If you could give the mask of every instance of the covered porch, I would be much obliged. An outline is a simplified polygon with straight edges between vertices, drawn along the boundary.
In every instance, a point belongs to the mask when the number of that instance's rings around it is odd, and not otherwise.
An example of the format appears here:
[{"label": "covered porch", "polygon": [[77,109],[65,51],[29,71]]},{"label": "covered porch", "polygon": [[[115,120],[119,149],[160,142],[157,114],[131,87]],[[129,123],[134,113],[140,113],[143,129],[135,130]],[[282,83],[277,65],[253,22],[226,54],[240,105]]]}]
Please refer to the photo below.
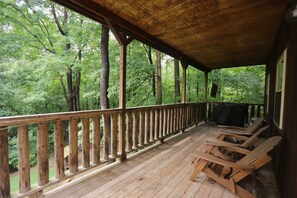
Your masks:
[{"label": "covered porch", "polygon": [[[75,0],[71,1],[54,0],[59,3],[94,20],[104,24],[111,29],[120,46],[120,79],[119,108],[113,109],[8,117],[0,117],[0,166],[0,188],[1,196],[6,197],[16,196],[21,197],[29,196],[34,197],[74,197],[121,196],[149,197],[166,195],[170,197],[235,197],[231,192],[204,176],[200,177],[193,183],[188,180],[191,169],[192,154],[203,147],[203,136],[212,135],[216,128],[210,125],[200,125],[190,130],[188,129],[211,119],[212,104],[208,103],[208,73],[214,69],[247,65],[266,64],[266,80],[264,104],[252,104],[248,112],[246,123],[253,116],[265,116],[270,127],[267,136],[278,135],[283,136],[283,143],[273,154],[273,162],[274,174],[267,173],[272,178],[276,175],[278,185],[270,185],[256,189],[262,185],[255,184],[255,180],[247,181],[246,187],[260,197],[268,190],[272,197],[279,189],[281,197],[297,197],[296,182],[296,153],[297,81],[296,74],[297,30],[296,23],[285,19],[286,10],[296,5],[296,1],[235,1],[227,2],[199,3],[175,1],[137,2],[129,1],[125,3],[112,0],[108,2]],[[182,104],[161,105],[145,107],[127,108],[126,103],[127,46],[134,38],[180,60],[183,68]],[[205,72],[206,96],[204,102],[186,103],[186,72],[190,65]],[[8,141],[8,132],[9,128],[15,128],[18,134],[19,193],[11,193],[9,184]],[[31,184],[30,179],[29,145],[28,130],[31,126],[37,128],[38,172],[38,185]],[[48,129],[54,130],[55,160],[54,167],[55,173],[54,180],[49,177]],[[65,151],[64,138],[65,131],[69,139],[69,165],[64,164]],[[48,191],[52,186],[65,181],[69,183]],[[278,68],[280,62],[286,65],[281,73]],[[78,144],[79,131],[82,137],[82,142]],[[278,86],[280,79],[283,83],[280,90]],[[176,19],[175,23],[170,23],[172,18]],[[99,171],[104,166],[107,170]]]}]

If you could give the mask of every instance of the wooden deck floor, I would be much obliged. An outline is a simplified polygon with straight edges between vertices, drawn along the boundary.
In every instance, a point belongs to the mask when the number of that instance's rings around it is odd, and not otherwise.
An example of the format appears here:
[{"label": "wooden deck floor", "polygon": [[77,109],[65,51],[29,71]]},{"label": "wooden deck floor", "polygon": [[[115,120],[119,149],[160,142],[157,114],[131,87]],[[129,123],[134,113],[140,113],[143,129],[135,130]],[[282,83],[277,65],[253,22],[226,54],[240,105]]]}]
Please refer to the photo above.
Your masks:
[{"label": "wooden deck floor", "polygon": [[94,172],[90,174],[86,178],[71,182],[59,188],[45,194],[45,197],[61,197],[65,198],[86,197],[172,197],[188,197],[215,198],[236,197],[231,192],[207,177],[202,173],[197,177],[195,182],[191,182],[189,178],[192,172],[192,168],[191,161],[195,158],[192,154],[204,147],[203,138],[207,135],[212,134],[215,128],[207,125],[203,125],[194,128],[185,133],[180,135],[165,142],[134,157],[130,158],[126,161],[110,168],[100,173]]}]

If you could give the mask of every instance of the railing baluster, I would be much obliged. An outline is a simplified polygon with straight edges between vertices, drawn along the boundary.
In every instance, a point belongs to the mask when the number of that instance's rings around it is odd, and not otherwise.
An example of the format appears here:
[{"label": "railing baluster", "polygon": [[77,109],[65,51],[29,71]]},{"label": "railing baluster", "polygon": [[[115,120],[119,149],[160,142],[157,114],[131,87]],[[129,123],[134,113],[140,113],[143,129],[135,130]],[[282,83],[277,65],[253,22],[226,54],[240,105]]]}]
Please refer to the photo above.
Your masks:
[{"label": "railing baluster", "polygon": [[103,115],[103,121],[104,125],[103,126],[104,132],[103,136],[104,140],[103,145],[103,160],[107,161],[109,158],[109,141],[110,125],[110,117],[107,113],[106,115]]},{"label": "railing baluster", "polygon": [[159,111],[157,108],[155,111],[155,140],[158,140],[159,138],[159,123],[160,119],[159,121],[160,117],[159,115]]},{"label": "railing baluster", "polygon": [[20,193],[24,193],[30,190],[30,169],[29,150],[29,144],[28,129],[27,125],[22,126],[18,127],[18,156],[19,168],[18,166],[19,172],[19,191]]},{"label": "railing baluster", "polygon": [[166,108],[166,112],[167,118],[166,122],[167,124],[167,128],[166,129],[167,135],[168,135],[172,134],[170,132],[170,108]]},{"label": "railing baluster", "polygon": [[155,136],[155,109],[152,109],[151,112],[151,139],[150,139],[152,143],[154,141],[156,137]]},{"label": "railing baluster", "polygon": [[261,105],[257,105],[257,117],[259,118],[261,114]]},{"label": "railing baluster", "polygon": [[163,139],[163,109],[159,109],[159,139]]},{"label": "railing baluster", "polygon": [[150,136],[151,138],[150,133],[150,110],[146,110],[145,113],[145,120],[146,118],[145,123],[145,144],[148,144],[150,140]]},{"label": "railing baluster", "polygon": [[112,117],[112,125],[111,142],[111,158],[116,158],[117,156],[117,147],[118,143],[117,145],[118,135],[118,114],[113,114]]},{"label": "railing baluster", "polygon": [[89,118],[83,118],[82,121],[82,129],[83,131],[82,136],[83,140],[82,151],[83,154],[82,161],[83,168],[88,168],[90,165],[90,131],[89,122]]},{"label": "railing baluster", "polygon": [[133,138],[133,147],[131,148],[136,149],[138,148],[139,132],[139,112],[137,111],[135,112],[134,113],[134,120],[133,125],[134,123]]},{"label": "railing baluster", "polygon": [[9,165],[8,146],[8,130],[6,129],[1,129],[1,126],[0,129],[0,171],[0,197],[10,197],[10,178]]},{"label": "railing baluster", "polygon": [[55,142],[54,140],[55,148],[55,162],[56,179],[62,179],[65,175],[64,170],[65,172],[64,161],[64,138],[63,129],[63,125],[62,121],[58,120],[60,121],[56,121],[55,126]]},{"label": "railing baluster", "polygon": [[132,111],[128,112],[127,111],[128,116],[127,135],[127,152],[130,152],[132,149],[132,141],[133,137],[132,139],[133,129],[133,116]]},{"label": "railing baluster", "polygon": [[48,123],[40,123],[39,125],[38,123],[37,142],[37,154],[38,160],[37,158],[38,174],[38,185],[41,186],[46,184],[49,180],[49,170],[48,151]]},{"label": "railing baluster", "polygon": [[93,148],[92,147],[93,157],[93,163],[95,164],[99,164],[100,162],[100,118],[99,116],[95,116],[93,119],[93,140],[92,144]]},{"label": "railing baluster", "polygon": [[171,117],[170,123],[171,133],[174,133],[174,112],[172,107],[170,111]]},{"label": "railing baluster", "polygon": [[167,136],[167,109],[165,108],[164,107],[163,112],[164,117],[163,121],[164,125],[163,123],[163,136]]},{"label": "railing baluster", "polygon": [[140,124],[140,141],[139,146],[143,146],[144,145],[144,141],[145,137],[144,138],[145,134],[144,136],[145,132],[145,112],[143,111],[140,112],[141,117]]},{"label": "railing baluster", "polygon": [[69,169],[70,173],[76,173],[78,170],[78,119],[74,118],[72,118],[71,120],[70,118],[69,135]]}]

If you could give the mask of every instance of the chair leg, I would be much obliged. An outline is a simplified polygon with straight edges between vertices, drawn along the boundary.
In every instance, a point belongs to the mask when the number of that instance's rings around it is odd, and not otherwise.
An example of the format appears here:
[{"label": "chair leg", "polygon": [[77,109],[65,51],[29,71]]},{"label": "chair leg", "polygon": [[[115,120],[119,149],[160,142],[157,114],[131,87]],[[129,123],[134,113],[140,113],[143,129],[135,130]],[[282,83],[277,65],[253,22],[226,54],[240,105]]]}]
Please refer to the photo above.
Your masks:
[{"label": "chair leg", "polygon": [[204,160],[200,159],[196,159],[198,160],[195,160],[194,165],[194,171],[191,177],[190,178],[191,182],[192,180],[193,182],[198,175],[206,166],[208,162]]}]

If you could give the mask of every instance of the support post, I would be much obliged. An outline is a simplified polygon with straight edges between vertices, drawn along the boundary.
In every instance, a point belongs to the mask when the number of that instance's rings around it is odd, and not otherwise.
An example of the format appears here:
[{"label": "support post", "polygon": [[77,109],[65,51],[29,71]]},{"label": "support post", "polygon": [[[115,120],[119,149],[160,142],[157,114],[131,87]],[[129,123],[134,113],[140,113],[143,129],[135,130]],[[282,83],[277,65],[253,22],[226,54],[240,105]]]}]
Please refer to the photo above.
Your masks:
[{"label": "support post", "polygon": [[183,59],[181,59],[181,63],[183,70],[182,87],[182,95],[183,111],[183,123],[182,132],[184,132],[187,125],[187,118],[186,114],[187,116],[186,100],[186,71],[188,66],[188,62],[187,64]]},{"label": "support post", "polygon": [[119,27],[112,23],[108,20],[106,20],[106,22],[113,33],[118,42],[120,46],[120,80],[119,85],[120,83],[119,94],[119,107],[122,111],[120,115],[119,126],[119,153],[120,157],[119,160],[122,161],[126,160],[126,150],[125,152],[126,143],[125,145],[126,129],[126,83],[127,57],[127,47],[130,42],[134,39],[133,37],[129,36],[119,28]]},{"label": "support post", "polygon": [[208,103],[207,104],[208,100],[208,72],[203,73],[205,74],[205,108],[206,106],[205,111],[206,111],[205,114],[205,122],[207,122],[207,117],[208,117],[207,113],[207,109]]}]

